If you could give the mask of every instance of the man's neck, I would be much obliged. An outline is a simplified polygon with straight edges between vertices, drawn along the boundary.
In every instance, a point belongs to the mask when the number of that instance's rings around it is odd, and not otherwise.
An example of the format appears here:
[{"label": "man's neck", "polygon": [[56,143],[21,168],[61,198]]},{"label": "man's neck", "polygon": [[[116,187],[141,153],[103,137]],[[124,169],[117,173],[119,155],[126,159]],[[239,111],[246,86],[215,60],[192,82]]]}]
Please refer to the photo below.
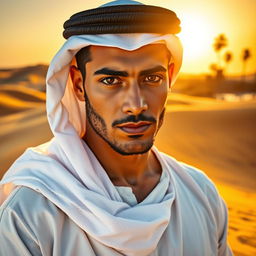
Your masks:
[{"label": "man's neck", "polygon": [[[85,141],[101,164],[108,175],[113,184],[117,186],[131,186],[135,193],[137,190],[138,194],[139,200],[146,196],[155,186],[159,181],[161,174],[161,168],[160,164],[157,159],[152,150],[149,151],[143,154],[131,155],[126,156],[119,153],[110,147],[108,143],[104,141],[101,137],[97,135],[91,130],[87,131],[87,132],[84,138]],[[144,196],[141,197],[141,190],[145,190]],[[89,126],[88,129],[92,129]]]}]

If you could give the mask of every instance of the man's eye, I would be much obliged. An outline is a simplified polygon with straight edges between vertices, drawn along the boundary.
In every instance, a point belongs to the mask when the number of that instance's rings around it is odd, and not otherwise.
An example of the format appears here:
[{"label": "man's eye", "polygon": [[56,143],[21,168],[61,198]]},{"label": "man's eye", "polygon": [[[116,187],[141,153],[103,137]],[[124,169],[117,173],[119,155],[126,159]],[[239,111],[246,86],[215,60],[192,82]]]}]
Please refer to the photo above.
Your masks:
[{"label": "man's eye", "polygon": [[121,83],[120,79],[119,79],[115,77],[107,77],[102,79],[99,81],[107,85],[116,85]]},{"label": "man's eye", "polygon": [[148,75],[150,76],[146,76],[144,80],[146,82],[150,82],[157,83],[161,81],[162,79],[163,78],[157,75]]}]

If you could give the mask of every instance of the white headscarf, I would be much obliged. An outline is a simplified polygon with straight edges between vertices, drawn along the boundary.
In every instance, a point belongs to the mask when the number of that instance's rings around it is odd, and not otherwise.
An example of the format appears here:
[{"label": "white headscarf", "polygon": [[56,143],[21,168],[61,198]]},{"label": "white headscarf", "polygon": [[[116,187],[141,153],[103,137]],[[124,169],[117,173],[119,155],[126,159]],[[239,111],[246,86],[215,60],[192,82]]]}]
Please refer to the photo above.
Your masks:
[{"label": "white headscarf", "polygon": [[[113,248],[127,255],[133,256],[138,255],[142,256],[147,255],[154,250],[169,222],[171,211],[171,206],[175,197],[174,191],[171,185],[171,175],[164,181],[165,193],[159,193],[159,197],[152,200],[148,199],[132,207],[122,201],[121,197],[93,154],[81,138],[85,131],[85,103],[78,100],[74,93],[69,75],[69,69],[75,54],[82,48],[91,45],[115,47],[126,50],[131,51],[152,43],[164,43],[172,54],[174,65],[173,84],[175,80],[182,62],[182,49],[179,39],[173,35],[143,34],[104,34],[102,35],[83,35],[70,37],[64,44],[52,60],[47,75],[47,100],[46,104],[48,120],[54,137],[51,141],[37,147],[28,149],[12,166],[5,175],[0,184],[11,183],[26,186],[38,191],[55,204],[89,235],[103,244]],[[158,157],[163,169],[168,168],[156,150],[154,150]]]}]

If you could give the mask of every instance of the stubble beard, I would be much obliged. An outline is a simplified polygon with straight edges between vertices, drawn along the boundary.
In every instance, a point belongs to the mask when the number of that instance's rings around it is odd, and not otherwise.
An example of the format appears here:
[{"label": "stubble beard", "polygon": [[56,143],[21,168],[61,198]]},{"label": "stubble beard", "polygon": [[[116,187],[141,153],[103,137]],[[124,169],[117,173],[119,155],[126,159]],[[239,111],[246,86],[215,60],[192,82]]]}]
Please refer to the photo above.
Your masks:
[{"label": "stubble beard", "polygon": [[[106,123],[102,117],[95,111],[90,102],[87,95],[85,93],[86,103],[86,118],[87,118],[90,125],[96,134],[102,138],[113,150],[120,154],[125,156],[143,154],[149,151],[152,147],[154,143],[154,136],[150,139],[146,141],[141,141],[137,138],[138,139],[134,138],[132,142],[122,143],[121,143],[113,138],[114,139],[109,138],[108,132],[107,131],[107,127]],[[164,117],[165,112],[164,108],[162,112],[160,115],[157,130],[156,129],[157,133],[158,131],[162,125]],[[140,149],[135,150],[135,146],[136,146]],[[133,144],[135,143],[136,145]]]}]

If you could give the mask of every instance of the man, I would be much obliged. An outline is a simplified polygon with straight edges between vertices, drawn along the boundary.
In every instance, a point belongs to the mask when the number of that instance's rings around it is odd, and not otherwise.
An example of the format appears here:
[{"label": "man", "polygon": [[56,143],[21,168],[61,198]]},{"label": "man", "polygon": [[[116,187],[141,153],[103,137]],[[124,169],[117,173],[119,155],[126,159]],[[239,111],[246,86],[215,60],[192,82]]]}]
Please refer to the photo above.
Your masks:
[{"label": "man", "polygon": [[52,61],[47,76],[47,110],[48,118],[54,137],[50,142],[28,150],[15,162],[2,180],[2,196],[0,237],[1,243],[0,255],[130,255],[192,256],[207,255],[232,255],[227,243],[227,211],[224,203],[212,183],[203,173],[160,152],[153,145],[154,139],[163,122],[168,90],[175,80],[181,64],[182,49],[178,39],[174,34],[180,31],[179,21],[174,13],[163,8],[143,5],[133,1],[115,1],[100,8],[85,11],[74,15],[65,23],[64,37],[68,39]]}]

